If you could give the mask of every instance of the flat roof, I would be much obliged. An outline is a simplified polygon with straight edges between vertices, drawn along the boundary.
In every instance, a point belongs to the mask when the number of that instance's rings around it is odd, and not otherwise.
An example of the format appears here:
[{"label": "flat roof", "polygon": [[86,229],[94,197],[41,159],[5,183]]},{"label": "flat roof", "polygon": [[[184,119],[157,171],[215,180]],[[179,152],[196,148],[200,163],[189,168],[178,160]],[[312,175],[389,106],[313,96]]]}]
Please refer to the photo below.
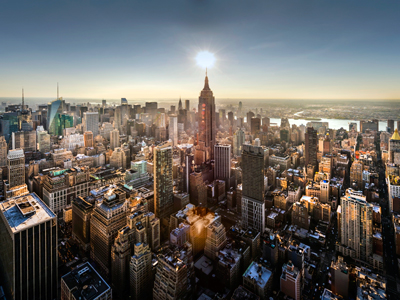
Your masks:
[{"label": "flat roof", "polygon": [[106,282],[97,272],[88,261],[78,266],[73,270],[69,273],[63,276],[62,279],[65,283],[70,291],[74,289],[72,292],[76,300],[81,298],[85,300],[95,299],[110,289],[110,286]]},{"label": "flat roof", "polygon": [[11,198],[0,203],[0,211],[4,216],[7,221],[9,226],[13,233],[19,232],[24,230],[37,224],[42,223],[57,217],[35,193],[31,193],[22,196]]},{"label": "flat roof", "polygon": [[264,288],[268,281],[270,279],[272,275],[272,271],[271,271],[263,266],[258,264],[257,263],[253,261],[246,271],[243,276],[255,280],[260,287]]},{"label": "flat roof", "polygon": [[208,275],[212,272],[213,268],[213,264],[212,260],[211,260],[204,255],[200,258],[200,259],[196,261],[195,265],[194,265],[196,269],[203,270],[201,271],[207,275]]}]

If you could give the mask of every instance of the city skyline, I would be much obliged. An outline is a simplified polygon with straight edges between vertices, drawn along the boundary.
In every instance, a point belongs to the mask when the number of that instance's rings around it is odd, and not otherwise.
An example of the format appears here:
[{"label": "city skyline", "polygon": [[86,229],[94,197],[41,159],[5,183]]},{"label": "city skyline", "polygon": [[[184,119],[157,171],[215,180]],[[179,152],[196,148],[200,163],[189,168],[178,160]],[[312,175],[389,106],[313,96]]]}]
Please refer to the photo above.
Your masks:
[{"label": "city skyline", "polygon": [[343,1],[327,2],[303,1],[288,5],[287,1],[228,1],[209,2],[205,1],[191,2],[176,1],[173,5],[162,2],[153,3],[117,2],[100,1],[94,3],[57,2],[37,1],[30,3],[22,1],[24,5],[14,2],[5,3],[0,18],[2,27],[11,29],[4,33],[1,55],[3,59],[0,75],[0,97],[18,97],[23,86],[27,97],[53,97],[56,81],[61,83],[61,94],[64,98],[103,99],[177,99],[180,95],[184,98],[194,99],[205,70],[197,65],[195,59],[198,52],[209,51],[216,55],[216,64],[208,71],[218,98],[243,99],[371,99],[384,100],[399,99],[400,89],[397,83],[400,79],[398,30],[400,22],[397,17],[400,7],[398,3],[387,3],[383,6],[374,1],[365,1],[361,4]]}]

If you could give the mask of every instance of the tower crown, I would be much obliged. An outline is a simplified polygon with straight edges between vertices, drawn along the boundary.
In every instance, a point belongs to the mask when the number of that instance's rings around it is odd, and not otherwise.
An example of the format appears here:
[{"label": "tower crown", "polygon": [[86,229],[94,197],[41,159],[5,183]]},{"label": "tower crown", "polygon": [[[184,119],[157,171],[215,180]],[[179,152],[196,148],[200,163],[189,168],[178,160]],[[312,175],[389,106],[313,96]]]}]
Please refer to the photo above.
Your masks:
[{"label": "tower crown", "polygon": [[400,136],[398,132],[398,131],[397,127],[394,131],[394,133],[392,137],[390,138],[393,140],[400,140]]},{"label": "tower crown", "polygon": [[209,85],[207,73],[207,68],[206,71],[205,84],[203,90],[210,90]]}]

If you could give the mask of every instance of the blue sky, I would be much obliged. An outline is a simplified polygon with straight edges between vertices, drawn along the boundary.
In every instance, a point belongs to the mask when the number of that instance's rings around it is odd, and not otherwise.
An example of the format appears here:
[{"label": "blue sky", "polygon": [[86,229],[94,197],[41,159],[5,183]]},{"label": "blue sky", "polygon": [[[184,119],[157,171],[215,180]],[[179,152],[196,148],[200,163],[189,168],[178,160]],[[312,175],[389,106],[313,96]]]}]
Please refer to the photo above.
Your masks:
[{"label": "blue sky", "polygon": [[209,72],[210,85],[216,97],[238,99],[400,99],[400,1],[378,0],[315,0],[174,0],[152,1],[148,0],[68,1],[61,0],[43,1],[0,0],[0,97],[17,97],[23,85],[27,97],[55,97],[56,83],[60,82],[61,97],[68,98],[145,99],[196,98],[203,84],[204,71],[196,65],[194,58],[199,51],[207,50],[216,54],[217,63]]}]

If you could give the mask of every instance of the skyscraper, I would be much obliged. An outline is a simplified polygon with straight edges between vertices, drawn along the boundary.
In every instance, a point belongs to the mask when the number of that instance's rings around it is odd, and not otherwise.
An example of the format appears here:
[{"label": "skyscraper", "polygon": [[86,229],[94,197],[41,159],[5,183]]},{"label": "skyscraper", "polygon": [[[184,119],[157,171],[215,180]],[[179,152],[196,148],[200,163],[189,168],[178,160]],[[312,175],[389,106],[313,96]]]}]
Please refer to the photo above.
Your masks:
[{"label": "skyscraper", "polygon": [[90,221],[91,258],[101,267],[106,274],[109,274],[111,265],[111,249],[119,230],[127,224],[126,216],[128,208],[127,209],[126,193],[119,189],[114,189],[106,194],[101,204],[96,206]]},{"label": "skyscraper", "polygon": [[308,127],[305,136],[305,166],[307,166],[310,164],[316,167],[317,165],[317,150],[318,144],[317,131],[312,127]]},{"label": "skyscraper", "polygon": [[155,214],[160,220],[166,217],[169,217],[172,212],[173,208],[173,185],[172,162],[172,146],[170,142],[165,142],[154,148],[153,162],[154,164],[154,198]]},{"label": "skyscraper", "polygon": [[265,214],[264,191],[264,151],[262,147],[260,147],[249,145],[243,145],[242,156],[242,203],[241,207],[242,211],[242,223],[244,228],[251,228],[260,232],[263,233],[265,228]]},{"label": "skyscraper", "polygon": [[4,136],[0,136],[0,167],[6,166],[7,162],[7,150],[8,148],[7,143]]},{"label": "skyscraper", "polygon": [[215,103],[215,99],[213,93],[209,87],[208,77],[206,74],[205,80],[205,84],[203,89],[200,94],[198,107],[199,117],[199,141],[204,142],[205,146],[209,148],[210,154],[210,158],[213,159],[213,154],[216,135],[216,122]]},{"label": "skyscraper", "polygon": [[113,245],[111,249],[111,258],[112,262],[111,266],[112,274],[112,281],[114,290],[117,295],[121,298],[127,297],[129,290],[129,264],[131,249],[129,238],[130,229],[128,225],[118,231],[118,234]]},{"label": "skyscraper", "polygon": [[183,108],[182,102],[180,97],[178,105],[178,111],[182,110]]},{"label": "skyscraper", "polygon": [[134,254],[131,258],[130,263],[130,293],[131,297],[135,300],[147,299],[151,298],[151,285],[150,285],[152,273],[152,256],[151,251],[148,245],[144,243],[135,243],[134,248]]},{"label": "skyscraper", "polygon": [[0,249],[1,273],[4,280],[4,287],[7,299],[41,299],[48,300],[57,299],[58,262],[57,245],[57,217],[43,202],[35,193],[33,193],[9,199],[0,203]]},{"label": "skyscraper", "polygon": [[84,121],[83,123],[84,127],[84,131],[90,131],[92,132],[94,137],[96,137],[99,133],[99,116],[98,112],[85,112],[84,115]]},{"label": "skyscraper", "polygon": [[364,165],[362,161],[356,160],[352,163],[350,170],[350,183],[351,185],[355,184],[357,187],[357,188],[361,190],[362,188],[362,182]]},{"label": "skyscraper", "polygon": [[114,149],[120,146],[119,138],[120,140],[119,130],[117,129],[115,129],[110,132],[110,147],[112,150],[116,150]]},{"label": "skyscraper", "polygon": [[14,150],[10,150],[7,156],[8,176],[8,180],[9,188],[11,188],[25,184],[25,158],[24,151],[21,149],[16,149]]},{"label": "skyscraper", "polygon": [[245,134],[243,130],[239,128],[235,133],[233,139],[233,152],[235,156],[240,156],[242,151],[242,145],[244,144],[245,140]]},{"label": "skyscraper", "polygon": [[351,256],[364,261],[367,261],[372,253],[372,246],[373,228],[372,224],[373,216],[373,205],[366,201],[366,196],[363,195],[361,191],[355,191],[349,188],[346,192],[345,196],[341,197],[341,246],[339,251],[344,252],[343,254]]},{"label": "skyscraper", "polygon": [[204,252],[205,255],[212,260],[215,260],[218,255],[218,252],[224,248],[227,242],[225,226],[224,228],[223,224],[219,221],[221,220],[217,220],[209,225],[208,227],[207,225],[207,235]]},{"label": "skyscraper", "polygon": [[224,180],[226,183],[226,185],[229,189],[229,181],[231,177],[231,145],[223,145],[217,144],[219,145],[215,145],[214,154],[215,161],[214,170],[214,178]]},{"label": "skyscraper", "polygon": [[394,120],[387,120],[387,127],[388,127],[390,131],[388,132],[393,133],[395,128],[394,127]]},{"label": "skyscraper", "polygon": [[178,120],[177,116],[170,116],[169,119],[169,139],[172,140],[172,144],[173,146],[177,146],[178,142]]},{"label": "skyscraper", "polygon": [[61,114],[63,113],[65,105],[65,101],[61,98],[48,103],[47,118],[47,129],[50,135],[62,135],[61,122]]},{"label": "skyscraper", "polygon": [[261,119],[259,118],[255,118],[253,117],[250,122],[251,126],[251,134],[254,135],[258,132],[260,131],[261,127]]},{"label": "skyscraper", "polygon": [[38,152],[39,151],[42,153],[50,152],[51,147],[50,142],[50,135],[46,132],[48,131],[38,131],[37,134]]},{"label": "skyscraper", "polygon": [[163,254],[157,254],[158,261],[155,282],[154,280],[153,297],[154,300],[175,299],[183,298],[187,291],[187,275],[188,269],[185,263],[179,258],[172,254],[167,256]]},{"label": "skyscraper", "polygon": [[185,108],[189,113],[190,107],[190,100],[185,100]]},{"label": "skyscraper", "polygon": [[394,131],[394,133],[390,139],[389,142],[389,162],[392,163],[396,164],[400,164],[400,136],[398,132],[397,127]]}]

